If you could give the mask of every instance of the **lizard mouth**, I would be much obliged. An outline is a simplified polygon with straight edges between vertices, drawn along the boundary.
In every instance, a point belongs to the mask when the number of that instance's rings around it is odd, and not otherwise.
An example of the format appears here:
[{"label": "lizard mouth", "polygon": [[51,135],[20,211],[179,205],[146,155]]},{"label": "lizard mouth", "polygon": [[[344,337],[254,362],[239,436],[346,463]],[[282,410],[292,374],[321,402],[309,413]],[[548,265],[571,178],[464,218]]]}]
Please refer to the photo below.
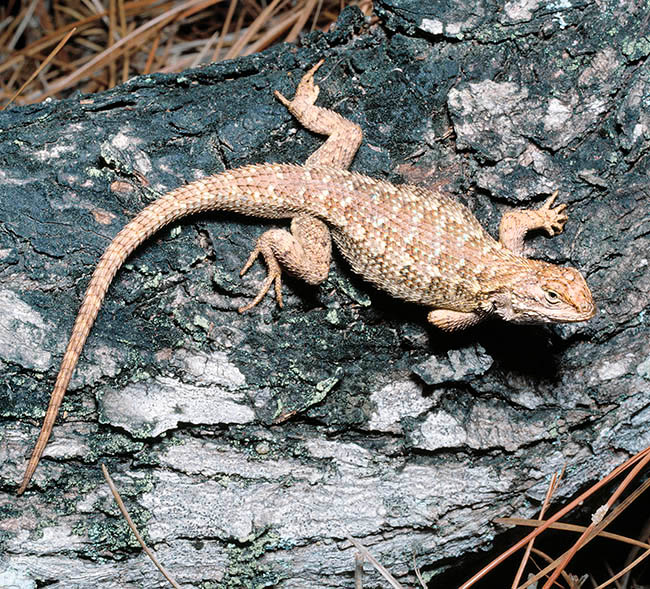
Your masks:
[{"label": "lizard mouth", "polygon": [[596,315],[597,308],[593,299],[591,296],[588,296],[584,302],[578,307],[579,321],[584,321],[590,319]]},{"label": "lizard mouth", "polygon": [[576,321],[585,321],[590,319],[594,317],[597,311],[596,305],[592,302],[584,305],[580,308],[579,313],[579,319]]},{"label": "lizard mouth", "polygon": [[592,300],[583,304],[572,313],[564,318],[553,319],[550,321],[569,323],[586,321],[594,317],[596,313],[597,309]]}]

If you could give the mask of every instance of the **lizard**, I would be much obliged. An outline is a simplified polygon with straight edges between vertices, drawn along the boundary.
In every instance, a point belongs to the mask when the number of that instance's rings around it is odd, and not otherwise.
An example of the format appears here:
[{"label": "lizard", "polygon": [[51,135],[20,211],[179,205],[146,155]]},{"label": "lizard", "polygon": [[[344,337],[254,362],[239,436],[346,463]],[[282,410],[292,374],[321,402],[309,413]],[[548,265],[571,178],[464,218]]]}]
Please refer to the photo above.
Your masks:
[{"label": "lizard", "polygon": [[589,320],[597,311],[589,287],[578,270],[524,257],[524,238],[531,230],[542,229],[552,236],[562,232],[567,219],[566,204],[554,206],[557,190],[538,209],[509,211],[501,217],[498,242],[482,227],[468,208],[444,192],[406,184],[397,185],[347,170],[363,139],[361,127],[332,110],[315,105],[320,89],[314,82],[314,74],[323,63],[322,59],[303,76],[291,101],[275,90],[275,96],[304,127],[328,138],[302,165],[278,163],[250,165],[198,179],[168,192],[144,208],[113,239],[98,262],[85,293],[64,354],[41,429],[17,494],[25,492],[47,443],[71,377],[107,291],[119,268],[138,246],[163,227],[183,217],[206,211],[228,211],[261,218],[290,219],[290,230],[275,228],[262,233],[240,273],[242,277],[261,255],[268,272],[256,296],[238,310],[242,313],[257,305],[273,285],[278,306],[282,306],[281,276],[283,270],[315,286],[328,277],[333,241],[354,272],[391,296],[429,308],[427,321],[445,331],[455,331],[472,326],[493,315],[515,323],[575,322]]}]

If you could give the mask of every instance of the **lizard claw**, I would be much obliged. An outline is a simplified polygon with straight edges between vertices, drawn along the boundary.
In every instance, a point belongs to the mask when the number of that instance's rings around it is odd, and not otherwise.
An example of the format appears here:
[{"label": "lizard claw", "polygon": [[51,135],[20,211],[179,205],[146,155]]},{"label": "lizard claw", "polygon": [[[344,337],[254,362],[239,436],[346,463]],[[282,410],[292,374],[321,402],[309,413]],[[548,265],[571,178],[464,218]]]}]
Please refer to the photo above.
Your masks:
[{"label": "lizard claw", "polygon": [[556,189],[551,195],[543,204],[540,208],[539,210],[549,210],[550,208],[553,204],[557,197],[560,191]]},{"label": "lizard claw", "polygon": [[303,76],[298,86],[296,94],[303,92],[307,95],[313,95],[313,101],[315,101],[318,95],[319,91],[319,87],[313,83],[313,78],[315,73],[321,66],[325,60],[321,59]]},{"label": "lizard claw", "polygon": [[302,81],[308,80],[312,80],[313,82],[313,76],[317,70],[321,67],[325,60],[326,59],[321,59],[304,75]]},{"label": "lizard claw", "polygon": [[258,244],[251,253],[240,273],[240,277],[244,275],[252,265],[261,253],[268,268],[267,275],[255,298],[249,303],[239,308],[237,312],[243,313],[249,310],[255,306],[262,300],[269,290],[272,284],[275,283],[275,291],[277,304],[281,307],[283,306],[281,283],[281,269],[271,250],[263,245]]},{"label": "lizard claw", "polygon": [[538,212],[541,218],[540,227],[544,229],[547,233],[551,237],[562,232],[567,221],[568,217],[565,211],[567,204],[562,204],[552,208],[552,206],[558,195],[558,190],[556,190],[543,204],[538,210]]},{"label": "lizard claw", "polygon": [[283,96],[280,92],[276,90],[274,93],[275,97],[281,102],[288,108],[290,107],[291,103],[291,101]]}]

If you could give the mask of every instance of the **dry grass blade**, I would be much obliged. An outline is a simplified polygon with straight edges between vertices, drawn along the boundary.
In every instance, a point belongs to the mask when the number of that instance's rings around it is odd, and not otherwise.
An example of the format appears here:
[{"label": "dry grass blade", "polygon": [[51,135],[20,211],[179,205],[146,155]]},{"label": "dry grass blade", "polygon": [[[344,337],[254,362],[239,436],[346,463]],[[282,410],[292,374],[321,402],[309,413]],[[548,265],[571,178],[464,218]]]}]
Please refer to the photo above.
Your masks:
[{"label": "dry grass blade", "polygon": [[0,107],[0,110],[3,110],[13,103],[16,97],[20,95],[27,85],[31,83],[39,74],[52,60],[63,47],[75,32],[77,28],[74,28],[69,31],[37,69],[30,76],[16,92],[15,92],[6,105]]},{"label": "dry grass blade", "polygon": [[[551,498],[555,492],[564,472],[564,468],[558,477],[557,473],[553,475],[546,493],[544,501],[540,510],[540,514],[538,520],[542,521],[545,513],[549,506]],[[518,586],[522,577],[531,552],[533,548],[535,538],[531,538],[531,539],[527,546],[512,584],[513,589]]]},{"label": "dry grass blade", "polygon": [[73,73],[52,85],[48,90],[30,97],[31,100],[40,100],[53,95],[106,65],[114,62],[118,55],[118,51],[144,41],[148,37],[152,35],[152,31],[158,27],[163,26],[173,20],[181,14],[199,6],[204,7],[221,0],[191,0],[169,10],[138,28],[103,51]]},{"label": "dry grass blade", "polygon": [[402,585],[378,562],[362,544],[355,539],[348,535],[346,537],[357,549],[364,559],[371,563],[376,569],[388,582],[394,589],[404,589]]},{"label": "dry grass blade", "polygon": [[230,0],[230,2],[227,14],[223,24],[217,45],[212,56],[212,61],[216,61],[218,56],[222,49],[224,44],[225,36],[229,31],[231,22],[237,5],[237,0]]},{"label": "dry grass blade", "polygon": [[[613,540],[635,546],[641,548],[650,549],[650,544],[633,538],[601,530],[597,535],[598,537]],[[509,518],[498,518],[493,521],[496,523],[507,525],[534,527],[538,527],[545,523],[544,520],[534,520],[523,518],[518,518],[513,517]],[[570,524],[561,522],[557,522],[550,525],[548,529],[552,529],[581,533],[588,527],[575,524]]]},{"label": "dry grass blade", "polygon": [[[246,55],[262,50],[283,39],[295,41],[301,31],[316,28],[327,30],[345,5],[358,5],[367,17],[371,15],[372,5],[369,0],[354,0],[344,3],[337,0],[248,0],[242,3],[235,0],[59,0],[51,4],[30,0],[0,8],[0,95],[2,102],[15,95],[19,104],[38,102],[50,96],[64,96],[74,90],[93,92],[107,89],[136,75],[154,72],[176,72],[210,61]],[[77,33],[58,58],[49,60],[47,71],[42,63],[49,51],[74,27]],[[29,76],[36,69],[39,74]]]},{"label": "dry grass blade", "polygon": [[649,556],[650,556],[650,549],[648,549],[624,568],[605,582],[594,588],[597,589],[602,589],[610,585],[615,582],[620,578],[624,576],[630,572],[633,568],[639,564]]},{"label": "dry grass blade", "polygon": [[132,520],[108,471],[104,464],[101,465],[103,475],[124,518],[144,551],[161,573],[175,589],[181,589],[181,587],[171,576],[161,563],[157,559],[152,551],[148,548]]},{"label": "dry grass blade", "polygon": [[205,57],[213,44],[217,39],[219,35],[219,31],[215,31],[209,39],[205,42],[197,55],[193,59],[190,66],[191,68],[198,67]]},{"label": "dry grass blade", "polygon": [[245,53],[247,55],[263,50],[272,44],[276,40],[297,20],[301,14],[296,13],[291,16],[284,17],[274,26],[268,29],[267,32],[256,41],[247,47]]},{"label": "dry grass blade", "polygon": [[363,589],[363,567],[364,559],[362,555],[358,552],[355,556],[355,589]]},{"label": "dry grass blade", "polygon": [[[76,16],[76,20],[61,26],[54,31],[48,34],[27,46],[25,49],[18,51],[12,55],[0,65],[0,73],[13,66],[27,57],[34,57],[49,46],[53,44],[73,28],[86,30],[88,27],[97,26],[99,21],[105,20],[109,13],[108,9],[95,13],[83,18]],[[128,16],[132,17],[146,10],[147,6],[151,5],[156,0],[135,0],[125,5],[125,10]],[[171,2],[163,5],[158,5],[158,10],[163,11],[173,6]],[[57,4],[62,13],[67,14],[66,6]],[[5,45],[0,37],[0,48]]]},{"label": "dry grass blade", "polygon": [[29,20],[31,19],[36,7],[39,0],[33,0],[27,7],[22,16],[18,21],[18,25],[11,40],[9,41],[8,46],[9,49],[13,49],[18,42],[28,24]]},{"label": "dry grass blade", "polygon": [[[583,527],[582,535],[588,534],[585,541],[578,549],[582,548],[593,539],[603,533],[604,528],[610,524],[622,513],[646,490],[650,487],[650,480],[647,480],[619,505],[606,517],[595,526]],[[566,551],[549,565],[527,581],[526,583],[521,585],[518,589],[524,589],[545,576],[553,570],[559,568],[559,564],[570,554],[570,550]]]},{"label": "dry grass blade", "polygon": [[416,561],[415,556],[415,552],[413,556],[413,561],[414,571],[419,582],[422,588],[423,589],[427,589],[427,585],[422,576],[419,568]]},{"label": "dry grass blade", "polygon": [[[532,548],[531,551],[533,554],[545,560],[547,562],[551,564],[557,560],[553,560],[549,555],[536,548]],[[567,573],[563,570],[562,575],[564,579],[568,584],[571,588],[575,586],[572,582],[572,576]],[[531,580],[530,578],[528,582],[530,584]]]},{"label": "dry grass blade", "polygon": [[272,0],[272,2],[267,6],[265,8],[240,38],[231,48],[226,55],[224,59],[231,59],[241,54],[243,49],[260,29],[267,20],[273,13],[282,0]]},{"label": "dry grass blade", "polygon": [[[650,461],[650,454],[648,454],[631,470],[610,497],[605,505],[594,514],[594,520],[590,526],[585,530],[568,552],[557,568],[551,575],[544,585],[542,589],[549,589],[553,586],[554,582],[580,548],[596,535],[596,530],[602,529],[613,520],[610,518],[603,519],[604,514],[610,511],[613,505],[623,492],[630,485],[632,481],[645,467]],[[617,515],[622,512],[619,508]]]},{"label": "dry grass blade", "polygon": [[[619,475],[638,463],[643,462],[650,457],[650,447],[640,452],[617,467],[608,475],[580,495],[542,524],[535,530],[520,540],[484,567],[467,581],[461,585],[459,589],[468,589],[492,570],[523,547],[527,545],[529,541],[537,536],[579,505],[597,491]],[[528,582],[527,584],[521,587],[528,586]]]},{"label": "dry grass blade", "polygon": [[[650,518],[648,518],[645,523],[641,532],[639,535],[639,539],[643,540],[646,543],[650,544]],[[641,549],[635,546],[630,551],[626,558],[625,563],[626,567],[631,563],[636,560],[637,555],[640,553]],[[629,576],[629,572],[625,574],[625,575],[621,582],[621,586],[625,587],[629,586],[630,582]]]},{"label": "dry grass blade", "polygon": [[293,27],[284,41],[291,42],[295,42],[300,32],[304,27],[310,16],[313,12],[318,0],[307,0],[302,8],[297,13],[298,18],[296,19]]}]

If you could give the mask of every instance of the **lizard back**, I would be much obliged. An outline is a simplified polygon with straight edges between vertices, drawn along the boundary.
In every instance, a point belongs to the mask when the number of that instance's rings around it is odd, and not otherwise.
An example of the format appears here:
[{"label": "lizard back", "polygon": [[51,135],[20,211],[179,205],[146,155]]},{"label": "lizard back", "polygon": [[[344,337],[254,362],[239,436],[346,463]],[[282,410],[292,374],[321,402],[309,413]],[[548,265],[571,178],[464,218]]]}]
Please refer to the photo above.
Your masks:
[{"label": "lizard back", "polygon": [[312,215],[326,222],[340,251],[355,272],[397,298],[436,307],[455,300],[457,310],[473,309],[482,283],[504,271],[504,266],[526,264],[525,260],[515,256],[487,233],[467,207],[445,194],[410,185],[396,185],[345,170],[321,166],[308,167],[285,164],[268,164],[264,166],[250,166],[200,180],[181,188],[201,187],[205,197],[211,193],[211,208],[270,218],[290,217],[298,213]]}]

